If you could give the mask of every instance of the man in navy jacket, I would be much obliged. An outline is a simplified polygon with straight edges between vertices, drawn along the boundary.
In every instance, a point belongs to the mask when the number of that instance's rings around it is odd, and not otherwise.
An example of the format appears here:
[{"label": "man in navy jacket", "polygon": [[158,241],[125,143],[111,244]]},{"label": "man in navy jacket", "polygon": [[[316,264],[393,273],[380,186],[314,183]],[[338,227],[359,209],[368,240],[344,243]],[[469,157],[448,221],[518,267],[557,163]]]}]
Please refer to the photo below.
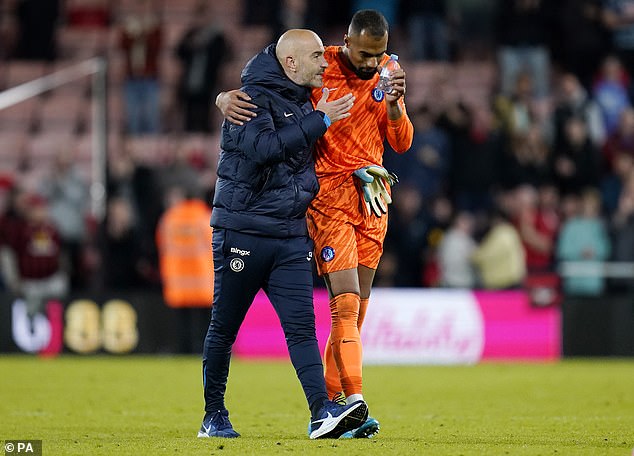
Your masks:
[{"label": "man in navy jacket", "polygon": [[284,331],[290,357],[307,399],[311,413],[310,438],[335,438],[363,423],[367,416],[367,406],[362,400],[343,407],[328,400],[323,375],[323,367],[315,333],[315,320],[312,295],[312,242],[308,236],[305,217],[308,204],[318,191],[311,148],[331,123],[346,117],[353,102],[351,93],[329,102],[327,89],[314,110],[310,102],[310,88],[322,86],[322,74],[327,66],[322,42],[313,31],[294,29],[283,34],[275,45],[270,45],[248,62],[241,75],[243,89],[257,106],[257,117],[240,126],[224,121],[222,129],[221,150],[212,216],[215,275],[212,316],[204,346],[203,364],[205,415],[198,437],[238,437],[229,420],[224,401],[232,348],[241,324],[257,292],[263,288],[277,312]]}]

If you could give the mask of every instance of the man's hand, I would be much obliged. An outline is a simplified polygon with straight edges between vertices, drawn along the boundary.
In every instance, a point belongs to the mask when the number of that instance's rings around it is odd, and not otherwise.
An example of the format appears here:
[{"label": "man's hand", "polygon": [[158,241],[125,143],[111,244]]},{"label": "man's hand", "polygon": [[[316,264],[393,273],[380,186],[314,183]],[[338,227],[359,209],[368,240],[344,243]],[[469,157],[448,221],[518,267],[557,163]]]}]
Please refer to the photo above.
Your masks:
[{"label": "man's hand", "polygon": [[329,94],[329,89],[325,87],[322,91],[322,96],[314,109],[324,112],[328,116],[332,123],[350,116],[349,110],[352,108],[354,100],[354,96],[350,93],[330,102],[327,101]]},{"label": "man's hand", "polygon": [[216,99],[216,105],[222,113],[224,118],[237,125],[242,125],[258,115],[251,110],[257,109],[257,106],[248,102],[252,99],[247,94],[237,89],[226,92],[219,93]]},{"label": "man's hand", "polygon": [[385,168],[375,165],[371,165],[356,170],[353,174],[361,180],[361,184],[366,205],[368,212],[373,212],[377,217],[381,217],[382,215],[387,213],[387,205],[391,204],[392,200],[385,183],[391,186],[398,182],[398,177],[393,173],[389,173]]},{"label": "man's hand", "polygon": [[392,91],[386,94],[386,98],[387,102],[395,102],[405,94],[406,90],[405,76],[405,72],[402,68],[398,68],[392,72],[390,78],[392,86]]},{"label": "man's hand", "polygon": [[[393,120],[399,119],[403,113],[398,101],[402,97],[403,97],[406,91],[405,72],[401,67],[391,72],[390,77],[392,88],[390,92],[385,94],[385,98],[387,110],[388,119]],[[381,71],[380,66],[377,71]]]}]

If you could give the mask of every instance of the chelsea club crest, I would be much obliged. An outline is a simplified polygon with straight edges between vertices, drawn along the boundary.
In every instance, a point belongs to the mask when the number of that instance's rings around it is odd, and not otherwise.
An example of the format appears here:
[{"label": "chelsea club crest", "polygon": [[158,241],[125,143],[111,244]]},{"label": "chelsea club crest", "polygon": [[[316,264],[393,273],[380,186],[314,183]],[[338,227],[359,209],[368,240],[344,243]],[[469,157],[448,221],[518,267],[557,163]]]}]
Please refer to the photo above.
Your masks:
[{"label": "chelsea club crest", "polygon": [[384,91],[381,90],[377,88],[373,88],[375,89],[372,89],[372,99],[373,97],[374,101],[379,102],[383,101],[385,95]]}]

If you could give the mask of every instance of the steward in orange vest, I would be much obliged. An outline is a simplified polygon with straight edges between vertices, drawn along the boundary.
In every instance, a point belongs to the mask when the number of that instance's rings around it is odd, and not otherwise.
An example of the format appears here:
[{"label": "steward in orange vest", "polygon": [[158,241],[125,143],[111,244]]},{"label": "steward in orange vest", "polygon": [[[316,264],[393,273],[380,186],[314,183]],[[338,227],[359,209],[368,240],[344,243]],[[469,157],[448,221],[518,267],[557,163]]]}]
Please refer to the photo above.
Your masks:
[{"label": "steward in orange vest", "polygon": [[168,306],[173,308],[194,307],[210,307],[213,300],[213,279],[212,229],[209,224],[212,210],[200,199],[184,199],[168,209],[161,217],[159,221],[156,236],[159,258],[160,273],[163,285],[163,295]]}]

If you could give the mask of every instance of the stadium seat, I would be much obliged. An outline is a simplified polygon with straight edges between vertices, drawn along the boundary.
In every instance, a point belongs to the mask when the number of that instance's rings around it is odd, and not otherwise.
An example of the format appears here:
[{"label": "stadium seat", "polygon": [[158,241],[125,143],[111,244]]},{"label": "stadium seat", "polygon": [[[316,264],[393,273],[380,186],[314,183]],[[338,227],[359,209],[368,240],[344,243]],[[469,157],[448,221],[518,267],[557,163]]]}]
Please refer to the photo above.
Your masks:
[{"label": "stadium seat", "polygon": [[98,55],[102,53],[108,44],[108,30],[96,28],[72,27],[60,27],[57,32],[57,39],[59,51],[59,55],[63,58],[67,59],[80,60]]},{"label": "stadium seat", "polygon": [[29,62],[25,61],[9,61],[5,64],[7,65],[6,83],[6,87],[10,88],[26,82],[28,82],[38,78],[44,75],[48,65],[46,63],[38,61]]},{"label": "stadium seat", "polygon": [[40,108],[41,102],[39,98],[34,97],[0,110],[0,130],[9,131],[15,131],[28,132],[33,128],[37,113]]},{"label": "stadium seat", "polygon": [[12,131],[0,131],[0,170],[2,173],[9,172],[13,173],[18,169],[20,161],[23,156],[23,152],[27,139],[27,133],[14,130]]},{"label": "stadium seat", "polygon": [[62,148],[74,147],[74,135],[68,132],[61,131],[46,131],[41,133],[31,136],[26,149],[28,157],[30,158],[32,167],[35,168],[49,169]]},{"label": "stadium seat", "polygon": [[58,93],[54,92],[51,96],[47,97],[43,100],[39,115],[39,125],[41,130],[48,131],[53,130],[62,132],[75,133],[78,129],[80,120],[84,121],[90,118],[90,102],[85,99],[81,93],[63,92]]}]

